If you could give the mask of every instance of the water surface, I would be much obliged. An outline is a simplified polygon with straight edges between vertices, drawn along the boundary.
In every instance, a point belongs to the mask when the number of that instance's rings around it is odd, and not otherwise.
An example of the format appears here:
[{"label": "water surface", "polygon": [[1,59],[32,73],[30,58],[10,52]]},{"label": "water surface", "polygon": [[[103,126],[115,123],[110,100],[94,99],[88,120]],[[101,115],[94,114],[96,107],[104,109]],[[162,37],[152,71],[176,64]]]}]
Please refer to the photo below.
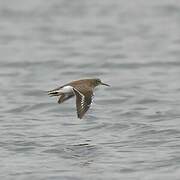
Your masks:
[{"label": "water surface", "polygon": [[[50,180],[54,179],[77,180],[85,179],[140,180],[159,180],[180,179],[180,87],[179,83],[180,71],[180,4],[178,0],[153,0],[149,1],[141,0],[132,1],[86,0],[36,0],[32,1],[14,0],[0,0],[0,7],[0,137],[0,179],[35,179]],[[49,97],[43,92],[73,80],[88,77],[99,77],[105,82],[111,84],[111,88],[101,87],[97,89],[93,104],[83,120],[77,119],[74,99],[60,105],[56,104],[57,99]]]}]

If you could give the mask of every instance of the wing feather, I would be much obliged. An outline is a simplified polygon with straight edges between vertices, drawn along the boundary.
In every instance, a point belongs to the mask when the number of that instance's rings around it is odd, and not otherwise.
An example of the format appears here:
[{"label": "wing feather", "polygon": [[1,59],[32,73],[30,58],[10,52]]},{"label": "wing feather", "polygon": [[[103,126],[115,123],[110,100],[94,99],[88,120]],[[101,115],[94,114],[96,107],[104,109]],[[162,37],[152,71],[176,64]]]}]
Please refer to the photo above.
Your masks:
[{"label": "wing feather", "polygon": [[78,118],[80,118],[81,119],[87,111],[89,108],[91,104],[92,100],[93,92],[91,91],[86,91],[84,92],[83,90],[83,93],[78,90],[75,88],[73,88],[74,92],[76,96],[76,102],[77,114]]}]

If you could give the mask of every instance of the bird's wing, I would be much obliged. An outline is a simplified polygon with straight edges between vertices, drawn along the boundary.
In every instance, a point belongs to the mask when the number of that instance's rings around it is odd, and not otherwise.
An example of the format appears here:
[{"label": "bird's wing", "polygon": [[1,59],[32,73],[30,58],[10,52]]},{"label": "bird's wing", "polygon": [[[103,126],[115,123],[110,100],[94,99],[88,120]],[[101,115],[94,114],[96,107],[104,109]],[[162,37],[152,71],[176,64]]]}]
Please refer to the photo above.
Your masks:
[{"label": "bird's wing", "polygon": [[76,102],[77,114],[78,118],[80,118],[81,119],[87,111],[88,110],[90,106],[92,101],[93,91],[89,91],[89,90],[85,92],[83,90],[83,93],[78,90],[75,88],[73,88],[74,92],[76,96]]},{"label": "bird's wing", "polygon": [[59,99],[58,102],[60,104],[69,99],[73,97],[75,95],[69,94],[62,94]]}]

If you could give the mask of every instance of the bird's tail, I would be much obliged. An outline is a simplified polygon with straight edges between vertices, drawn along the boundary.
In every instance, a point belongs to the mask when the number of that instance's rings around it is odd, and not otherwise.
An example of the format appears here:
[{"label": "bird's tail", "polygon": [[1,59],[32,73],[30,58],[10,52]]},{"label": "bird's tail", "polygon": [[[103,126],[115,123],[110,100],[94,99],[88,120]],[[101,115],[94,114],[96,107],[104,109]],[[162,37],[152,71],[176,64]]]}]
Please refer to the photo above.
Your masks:
[{"label": "bird's tail", "polygon": [[49,90],[51,91],[47,91],[48,95],[52,96],[50,97],[55,96],[59,96],[63,94],[57,90]]}]

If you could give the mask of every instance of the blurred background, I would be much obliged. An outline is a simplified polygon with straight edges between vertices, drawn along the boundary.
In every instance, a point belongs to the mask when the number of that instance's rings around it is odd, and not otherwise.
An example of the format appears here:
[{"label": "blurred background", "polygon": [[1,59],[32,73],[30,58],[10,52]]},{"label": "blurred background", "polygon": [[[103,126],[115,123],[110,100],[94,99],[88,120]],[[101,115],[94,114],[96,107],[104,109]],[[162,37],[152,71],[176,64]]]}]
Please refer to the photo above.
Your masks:
[{"label": "blurred background", "polygon": [[[122,179],[152,180],[179,179],[180,175],[180,71],[180,0],[138,0],[134,1],[128,0],[40,0],[25,1],[21,0],[0,0],[0,163],[0,179],[52,179],[66,179],[70,180],[89,179],[117,180]],[[71,100],[61,105],[56,104],[57,99],[49,98],[44,91],[57,87],[72,80],[99,77],[106,83],[110,84],[112,88],[99,87],[96,93],[93,104],[83,120],[76,119],[75,100]]]}]

